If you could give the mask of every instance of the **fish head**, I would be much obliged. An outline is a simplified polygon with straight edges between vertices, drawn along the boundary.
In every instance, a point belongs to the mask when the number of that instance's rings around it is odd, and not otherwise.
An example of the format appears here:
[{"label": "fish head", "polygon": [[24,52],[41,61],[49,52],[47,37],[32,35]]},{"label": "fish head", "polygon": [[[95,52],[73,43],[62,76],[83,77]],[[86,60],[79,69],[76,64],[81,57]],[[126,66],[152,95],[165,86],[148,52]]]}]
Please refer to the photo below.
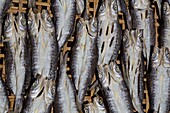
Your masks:
[{"label": "fish head", "polygon": [[[50,16],[49,12],[47,11],[49,10],[42,10],[42,19],[44,23],[44,27],[45,29],[50,28],[52,28],[52,29],[54,33],[54,25],[51,17]],[[49,30],[51,29],[47,29]]]},{"label": "fish head", "polygon": [[42,76],[38,76],[34,83],[33,83],[31,87],[29,96],[32,98],[36,98],[41,95],[44,89],[44,82],[45,84],[44,79]]},{"label": "fish head", "polygon": [[154,48],[151,58],[151,63],[152,67],[158,67],[160,65],[162,57],[161,52],[161,51],[158,47],[154,47]]},{"label": "fish head", "polygon": [[85,21],[81,18],[82,19],[78,19],[76,23],[76,33],[77,37],[81,36],[80,37],[82,36],[84,32],[82,31],[85,31],[86,27],[86,25]]},{"label": "fish head", "polygon": [[102,21],[103,19],[101,18],[105,18],[105,14],[106,15],[108,11],[107,12],[108,6],[109,5],[104,2],[102,2],[98,10],[98,19],[99,17]]},{"label": "fish head", "polygon": [[[162,10],[163,15],[162,13],[163,17],[164,18],[169,21],[168,17],[169,19],[170,17],[170,5],[166,2],[164,2],[163,7],[163,12]],[[168,22],[168,24],[169,24],[169,23]]]},{"label": "fish head", "polygon": [[139,9],[143,10],[144,8],[144,10],[148,8],[149,8],[150,4],[150,1],[148,0],[131,0],[130,2],[130,6],[134,8],[135,9]]},{"label": "fish head", "polygon": [[91,18],[87,25],[87,29],[88,33],[90,36],[95,38],[97,35],[97,22],[96,18]]},{"label": "fish head", "polygon": [[83,105],[84,113],[95,113],[94,108],[94,107],[93,103],[89,102]]},{"label": "fish head", "polygon": [[14,19],[14,15],[11,13],[7,13],[7,15],[5,21],[4,30],[5,34],[9,32],[13,29],[14,25],[13,23],[15,20]]},{"label": "fish head", "polygon": [[164,50],[163,60],[164,58],[163,62],[164,60],[164,67],[170,68],[170,50],[169,49],[165,47]]},{"label": "fish head", "polygon": [[106,110],[104,105],[103,98],[98,95],[94,97],[93,100],[94,107],[96,108],[97,112],[104,113],[106,112]]},{"label": "fish head", "polygon": [[110,62],[109,68],[110,66],[109,70],[110,69],[109,71],[112,78],[115,82],[121,82],[122,80],[122,73],[119,67],[116,62]]},{"label": "fish head", "polygon": [[108,72],[108,68],[109,68],[107,64],[106,65],[102,66],[104,65],[99,65],[97,68],[98,72],[98,76],[99,80],[103,87],[108,87],[110,82],[109,80],[111,80],[107,78],[109,78]]},{"label": "fish head", "polygon": [[21,12],[19,12],[17,19],[18,27],[18,31],[26,33],[25,34],[26,36],[27,29],[27,25],[25,15],[25,13]]},{"label": "fish head", "polygon": [[117,0],[113,0],[111,3],[110,10],[111,20],[116,21],[118,20],[118,7]]}]

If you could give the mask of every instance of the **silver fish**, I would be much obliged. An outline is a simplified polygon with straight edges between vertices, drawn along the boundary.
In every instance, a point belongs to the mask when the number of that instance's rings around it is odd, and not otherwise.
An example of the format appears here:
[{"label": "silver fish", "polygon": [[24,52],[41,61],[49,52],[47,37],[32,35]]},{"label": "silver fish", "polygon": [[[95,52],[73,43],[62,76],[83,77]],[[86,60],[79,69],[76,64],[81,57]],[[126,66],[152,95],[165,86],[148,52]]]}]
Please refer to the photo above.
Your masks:
[{"label": "silver fish", "polygon": [[129,0],[130,6],[130,7],[134,7],[132,8],[140,10],[145,10],[149,8],[150,6],[150,1],[148,0]]},{"label": "silver fish", "polygon": [[102,66],[104,67],[99,66],[98,69],[98,75],[99,83],[100,83],[103,94],[104,102],[105,105],[108,113],[133,113],[133,108],[132,103],[130,99],[130,95],[127,87],[123,78],[122,74],[118,66],[115,62],[110,62],[110,64],[108,65]]},{"label": "silver fish", "polygon": [[[0,108],[0,113],[8,113],[9,109],[9,100],[7,96],[7,91],[6,93],[7,90],[4,83],[2,79],[2,74],[0,77],[0,103],[1,101]],[[2,73],[2,71],[0,71],[1,75]]]},{"label": "silver fish", "polygon": [[143,40],[143,49],[144,57],[147,58],[147,65],[146,70],[148,70],[149,66],[150,59],[153,48],[155,46],[156,38],[156,32],[155,21],[154,10],[150,8],[149,10],[148,8],[146,15],[147,13],[145,21],[145,28],[143,32],[144,39]]},{"label": "silver fish", "polygon": [[41,14],[40,13],[34,14],[30,9],[28,16],[28,29],[31,41],[32,51],[32,72],[35,78],[38,75],[44,76],[44,78],[53,79],[55,79],[57,75],[57,58],[58,54],[56,50],[57,46],[55,37],[54,33],[55,31],[53,22],[47,10],[43,10]]},{"label": "silver fish", "polygon": [[78,89],[77,103],[80,110],[81,110],[84,99],[85,94],[88,87],[91,83],[92,82],[92,78],[94,74],[97,63],[98,52],[97,51],[97,23],[95,18],[90,19],[90,21],[81,19],[78,22],[76,28],[76,37],[75,35],[76,41],[72,49],[71,64],[71,69],[73,77],[73,81],[77,91]]},{"label": "silver fish", "polygon": [[142,43],[143,36],[142,35],[142,31],[136,30],[132,30],[130,31],[126,29],[124,32],[123,39],[123,46],[121,62],[123,71],[123,77],[127,85],[130,92],[130,97],[131,95],[133,105],[136,111],[137,111],[140,113],[144,113],[143,111],[142,104],[144,88],[143,82],[144,76],[143,58],[142,51],[143,48]]},{"label": "silver fish", "polygon": [[29,51],[27,32],[27,28],[25,14],[20,12],[16,18],[15,17],[12,13],[9,13],[5,22],[4,34],[5,40],[4,42],[6,51],[5,55],[6,59],[6,66],[7,82],[9,86],[10,89],[15,96],[15,104],[14,111],[17,113],[21,111],[23,102],[23,98],[25,91],[26,88],[28,88],[31,77],[31,70],[29,62]]},{"label": "silver fish", "polygon": [[57,78],[56,85],[56,95],[54,103],[54,113],[79,113],[78,110],[78,108],[76,104],[76,91],[73,83],[69,77],[67,73],[67,59],[68,53],[66,53],[65,56],[62,56],[61,54],[60,63],[60,70],[59,74]]},{"label": "silver fish", "polygon": [[92,102],[87,103],[89,104],[84,104],[84,113],[107,113],[106,109],[103,102],[103,98],[98,95],[94,97],[93,96]]},{"label": "silver fish", "polygon": [[163,22],[161,25],[161,35],[160,33],[161,46],[166,47],[170,49],[170,31],[169,33],[170,29],[170,20],[169,22],[170,16],[170,5],[166,2],[164,2],[163,7],[163,14],[162,18]]},{"label": "silver fish", "polygon": [[112,0],[105,0],[107,1],[103,2],[99,9],[98,18],[98,37],[97,42],[99,58],[98,59],[98,65],[103,65],[108,64],[111,59],[114,60],[116,60],[121,43],[122,37],[122,33],[120,25],[118,21],[118,16],[117,12],[118,12],[117,4],[116,0],[110,1]]},{"label": "silver fish", "polygon": [[7,11],[10,7],[11,1],[13,0],[0,0],[0,37],[2,34],[2,24],[4,20],[4,16],[5,16]]},{"label": "silver fish", "polygon": [[151,69],[150,74],[148,78],[148,87],[149,95],[150,107],[150,111],[153,113],[169,113],[170,105],[170,53],[169,49],[165,47],[165,48],[163,47],[160,49],[156,47],[155,47],[152,55],[151,62]]},{"label": "silver fish", "polygon": [[64,45],[68,40],[71,36],[73,32],[74,28],[75,19],[76,15],[76,4],[75,0],[52,0],[52,10],[54,17],[55,29],[56,37],[58,45],[58,51],[60,52]]},{"label": "silver fish", "polygon": [[29,94],[24,105],[24,107],[22,111],[22,113],[51,113],[52,104],[54,100],[56,88],[55,80],[44,79],[42,76],[38,76],[36,80],[31,87],[31,88],[29,92]]}]

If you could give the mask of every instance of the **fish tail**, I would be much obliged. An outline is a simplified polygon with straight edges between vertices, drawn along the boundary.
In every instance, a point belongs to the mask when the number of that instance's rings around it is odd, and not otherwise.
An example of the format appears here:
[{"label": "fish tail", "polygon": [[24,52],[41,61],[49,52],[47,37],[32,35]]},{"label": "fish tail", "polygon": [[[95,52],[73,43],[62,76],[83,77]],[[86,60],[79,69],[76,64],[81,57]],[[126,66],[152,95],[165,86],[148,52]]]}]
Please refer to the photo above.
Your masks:
[{"label": "fish tail", "polygon": [[22,109],[23,103],[23,98],[21,97],[17,98],[16,96],[15,103],[14,112],[16,113],[20,113]]}]

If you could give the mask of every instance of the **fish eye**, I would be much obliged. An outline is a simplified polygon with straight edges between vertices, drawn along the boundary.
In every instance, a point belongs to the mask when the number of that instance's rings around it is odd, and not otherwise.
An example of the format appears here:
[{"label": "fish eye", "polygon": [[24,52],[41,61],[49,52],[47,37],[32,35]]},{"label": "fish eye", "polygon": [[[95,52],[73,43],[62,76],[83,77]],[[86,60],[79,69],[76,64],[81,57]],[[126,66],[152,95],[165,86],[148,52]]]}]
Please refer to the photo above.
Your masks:
[{"label": "fish eye", "polygon": [[120,70],[118,66],[117,65],[115,69],[117,73],[120,73]]},{"label": "fish eye", "polygon": [[9,21],[5,21],[5,26],[8,27],[9,26],[11,22]]},{"label": "fish eye", "polygon": [[99,12],[103,12],[106,7],[104,3],[100,6],[99,11]]},{"label": "fish eye", "polygon": [[51,89],[51,93],[54,98],[55,92],[55,85],[52,85]]},{"label": "fish eye", "polygon": [[89,113],[89,107],[87,105],[84,109],[85,113]]},{"label": "fish eye", "polygon": [[77,24],[77,29],[80,30],[83,28],[82,22],[80,21],[78,21]]},{"label": "fish eye", "polygon": [[165,51],[165,55],[167,59],[168,58],[170,61],[170,54],[167,48]]},{"label": "fish eye", "polygon": [[29,25],[33,23],[32,22],[31,18],[28,18],[28,23]]},{"label": "fish eye", "polygon": [[97,21],[95,21],[94,23],[93,21],[93,25],[96,29],[97,27]]},{"label": "fish eye", "polygon": [[26,19],[21,19],[21,24],[25,26],[26,24]]},{"label": "fish eye", "polygon": [[103,105],[103,102],[101,98],[99,98],[98,103],[101,105]]},{"label": "fish eye", "polygon": [[33,84],[31,88],[32,90],[36,88],[39,82],[37,79]]},{"label": "fish eye", "polygon": [[166,12],[167,10],[167,9],[166,5],[163,5],[163,11]]},{"label": "fish eye", "polygon": [[154,52],[153,51],[152,58],[154,60],[156,60],[158,58],[156,53]]},{"label": "fish eye", "polygon": [[52,20],[50,16],[48,16],[47,19],[48,22],[52,22]]},{"label": "fish eye", "polygon": [[128,37],[129,36],[125,35],[123,37],[123,45],[124,43],[127,48],[129,42]]},{"label": "fish eye", "polygon": [[112,9],[117,12],[118,9],[117,4],[115,1],[112,6]]}]

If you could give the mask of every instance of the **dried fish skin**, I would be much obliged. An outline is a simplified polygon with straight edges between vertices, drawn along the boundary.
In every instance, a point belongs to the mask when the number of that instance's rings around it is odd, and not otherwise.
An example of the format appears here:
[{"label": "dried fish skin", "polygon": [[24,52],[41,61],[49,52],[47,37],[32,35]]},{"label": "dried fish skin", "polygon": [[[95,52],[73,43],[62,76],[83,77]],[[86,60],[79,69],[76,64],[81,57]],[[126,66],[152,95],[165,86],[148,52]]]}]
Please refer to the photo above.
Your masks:
[{"label": "dried fish skin", "polygon": [[169,33],[170,27],[170,21],[169,23],[170,15],[170,5],[166,2],[164,2],[163,5],[163,10],[162,17],[163,23],[161,25],[161,31],[160,38],[161,44],[160,42],[161,46],[166,47],[170,49],[170,31]]},{"label": "dried fish skin", "polygon": [[99,9],[98,16],[98,37],[97,42],[99,58],[98,59],[98,65],[104,65],[109,63],[111,59],[114,60],[116,60],[118,55],[118,53],[121,43],[122,37],[122,33],[120,25],[118,21],[118,8],[116,0],[111,1],[107,0],[109,1],[105,0],[107,1],[103,2]]},{"label": "dried fish skin", "polygon": [[52,11],[54,16],[55,32],[56,37],[58,45],[58,52],[60,52],[64,45],[68,40],[71,36],[72,35],[75,21],[76,13],[76,4],[75,0],[53,0],[52,3]]},{"label": "dried fish skin", "polygon": [[74,85],[72,81],[69,77],[67,73],[67,61],[68,53],[66,53],[63,57],[61,53],[60,62],[60,67],[59,71],[60,70],[59,74],[57,78],[56,85],[56,94],[54,104],[54,113],[78,113],[78,108],[76,104],[76,91]]},{"label": "dried fish skin", "polygon": [[123,77],[127,85],[130,92],[130,97],[131,95],[133,105],[135,109],[136,110],[141,113],[143,113],[142,102],[143,99],[144,85],[143,81],[144,77],[144,70],[143,57],[142,53],[143,49],[142,38],[143,40],[142,31],[140,30],[132,30],[130,31],[126,29],[124,32],[123,39],[123,47],[121,60],[122,64],[123,73]]},{"label": "dried fish skin", "polygon": [[130,99],[131,98],[129,92],[129,91],[126,85],[120,70],[118,66],[115,62],[112,62],[108,65],[106,65],[102,67],[100,65],[98,68],[98,79],[101,86],[102,91],[103,93],[104,101],[105,107],[106,105],[107,112],[112,113],[133,113],[133,108],[132,103]]},{"label": "dried fish skin", "polygon": [[30,56],[28,45],[27,28],[25,14],[23,13],[18,13],[18,16],[16,16],[16,19],[12,13],[9,13],[5,22],[4,35],[5,39],[4,42],[6,51],[5,55],[6,59],[6,67],[7,81],[9,88],[15,96],[15,102],[14,111],[17,112],[21,112],[23,103],[23,97],[25,93],[25,91],[28,87],[30,82],[31,76],[31,70],[29,62],[29,54]]},{"label": "dried fish skin", "polygon": [[82,106],[87,88],[90,84],[92,82],[92,78],[94,74],[96,65],[97,65],[98,50],[97,47],[97,23],[95,18],[92,18],[89,20],[90,21],[81,19],[77,24],[77,29],[76,27],[77,32],[76,37],[76,41],[72,50],[71,64],[71,68],[73,77],[73,81],[77,91],[78,89],[78,94],[76,100],[77,100],[77,104],[79,108],[79,110],[82,110]]},{"label": "dried fish skin", "polygon": [[42,13],[38,13],[36,14],[31,11],[33,10],[30,10],[28,16],[28,27],[31,43],[32,49],[31,47],[32,55],[32,72],[34,77],[36,78],[37,74],[45,77],[43,78],[54,79],[57,77],[57,59],[58,55],[57,48],[57,44],[54,33],[55,31],[53,22],[47,10],[43,10]]},{"label": "dried fish skin", "polygon": [[154,51],[152,54],[151,61],[151,70],[148,79],[148,86],[150,106],[150,111],[154,112],[165,113],[169,113],[170,104],[170,53],[169,49],[165,47],[165,48],[163,47],[160,49],[156,47],[155,46]]}]

